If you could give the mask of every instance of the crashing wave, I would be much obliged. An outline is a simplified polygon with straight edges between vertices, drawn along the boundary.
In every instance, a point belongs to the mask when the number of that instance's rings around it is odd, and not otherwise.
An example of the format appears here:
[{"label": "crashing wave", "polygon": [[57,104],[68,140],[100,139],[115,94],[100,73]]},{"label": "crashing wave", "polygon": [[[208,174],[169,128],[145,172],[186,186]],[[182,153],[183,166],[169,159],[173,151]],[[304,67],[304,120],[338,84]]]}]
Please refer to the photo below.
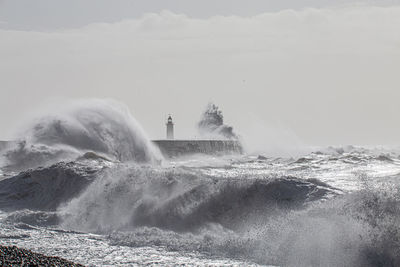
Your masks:
[{"label": "crashing wave", "polygon": [[263,179],[242,180],[233,178],[229,179],[216,179],[180,169],[158,169],[143,167],[122,165],[115,168],[105,170],[96,181],[91,184],[84,193],[59,209],[64,216],[64,226],[77,230],[101,232],[118,229],[142,226],[155,227],[180,231],[190,231],[202,226],[207,223],[217,223],[232,229],[236,228],[241,222],[241,218],[251,216],[258,213],[271,213],[278,209],[290,209],[303,207],[311,201],[323,198],[332,192],[329,188],[299,179],[289,177],[269,180]]},{"label": "crashing wave", "polygon": [[[5,207],[15,208],[2,221],[20,229],[32,227],[59,227],[66,231],[108,233],[103,236],[115,246],[161,246],[171,251],[198,252],[217,257],[238,258],[264,264],[287,266],[399,266],[400,245],[399,210],[400,204],[398,187],[392,185],[381,191],[371,186],[350,194],[336,194],[337,189],[315,178],[303,179],[285,176],[270,178],[263,176],[247,177],[243,176],[221,177],[207,175],[198,168],[174,167],[167,168],[148,165],[127,164],[111,162],[101,158],[100,154],[89,153],[86,157],[71,163],[58,163],[50,167],[31,170],[0,182],[0,203]],[[293,159],[286,164],[328,164],[329,160],[321,161],[320,155],[314,155],[314,160],[307,163],[297,163]],[[365,155],[359,158],[367,158],[380,165],[372,156]],[[50,194],[54,189],[58,194]]]},{"label": "crashing wave", "polygon": [[[63,238],[73,231],[107,233],[100,236],[115,246],[151,246],[186,252],[195,251],[216,257],[240,258],[263,264],[289,266],[400,266],[400,200],[398,186],[399,177],[396,166],[400,164],[397,154],[380,150],[373,151],[356,147],[330,148],[324,152],[319,151],[298,159],[244,158],[232,162],[223,160],[217,164],[215,159],[196,159],[202,163],[171,163],[171,168],[139,163],[151,163],[158,159],[158,154],[124,108],[110,103],[96,101],[74,107],[54,116],[42,119],[29,128],[27,137],[13,148],[7,147],[5,156],[10,169],[23,170],[20,174],[6,176],[0,183],[0,233],[0,237],[11,241],[42,237],[38,235],[30,237],[29,231],[51,231],[51,236],[61,233]],[[335,179],[343,179],[343,173],[351,176],[364,188],[352,193],[333,187]],[[372,164],[375,171],[388,167],[393,169],[378,175],[371,186],[364,174]],[[341,173],[338,167],[347,170]]]},{"label": "crashing wave", "polygon": [[204,253],[232,258],[248,259],[261,264],[284,266],[399,266],[400,262],[400,223],[399,197],[397,193],[389,196],[383,193],[366,190],[361,192],[339,197],[299,210],[286,210],[265,214],[260,210],[259,215],[245,216],[241,217],[242,225],[233,231],[216,223],[208,223],[193,232],[179,232],[168,230],[163,230],[158,227],[138,227],[129,231],[115,231],[109,237],[113,245],[138,246],[163,246],[171,250],[188,251],[200,251]]},{"label": "crashing wave", "polygon": [[22,172],[13,177],[6,179],[0,181],[0,210],[7,210],[29,209],[34,210],[55,210],[60,204],[70,200],[74,197],[78,196],[95,178],[97,173],[101,171],[105,166],[97,164],[91,165],[84,162],[71,162],[67,163],[61,162],[49,167],[33,169]]},{"label": "crashing wave", "polygon": [[201,136],[208,138],[217,139],[223,138],[224,139],[238,139],[238,136],[233,132],[233,127],[225,125],[223,119],[222,111],[213,103],[209,103],[200,120],[198,123],[198,130]]},{"label": "crashing wave", "polygon": [[89,151],[99,154],[111,159],[123,162],[158,162],[161,158],[160,154],[145,135],[142,129],[129,112],[127,107],[113,101],[97,100],[77,102],[52,116],[45,116],[39,119],[24,131],[18,143],[4,152],[5,164],[9,169],[20,170],[42,166],[48,166],[62,160],[70,161]]}]

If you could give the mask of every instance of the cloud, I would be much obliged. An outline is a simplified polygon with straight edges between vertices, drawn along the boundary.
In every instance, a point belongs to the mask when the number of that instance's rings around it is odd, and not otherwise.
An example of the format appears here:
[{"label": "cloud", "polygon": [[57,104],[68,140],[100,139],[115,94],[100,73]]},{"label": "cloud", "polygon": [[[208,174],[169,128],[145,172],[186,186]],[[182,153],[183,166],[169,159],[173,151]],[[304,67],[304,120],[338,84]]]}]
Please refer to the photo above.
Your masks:
[{"label": "cloud", "polygon": [[176,135],[184,137],[195,135],[195,123],[205,104],[211,100],[217,102],[223,110],[227,123],[235,126],[238,132],[244,132],[247,123],[243,113],[250,112],[257,114],[265,121],[284,125],[307,143],[320,144],[397,142],[400,131],[397,115],[400,111],[397,101],[400,97],[398,73],[400,65],[400,6],[380,7],[361,5],[352,7],[294,10],[288,10],[249,17],[229,16],[217,16],[206,19],[197,19],[167,11],[143,15],[140,19],[126,20],[116,23],[103,23],[91,24],[82,28],[43,32],[0,30],[0,90],[4,96],[0,101],[0,123],[7,126],[49,97],[111,97],[126,103],[152,137],[164,136],[164,114],[173,113],[176,124]]}]

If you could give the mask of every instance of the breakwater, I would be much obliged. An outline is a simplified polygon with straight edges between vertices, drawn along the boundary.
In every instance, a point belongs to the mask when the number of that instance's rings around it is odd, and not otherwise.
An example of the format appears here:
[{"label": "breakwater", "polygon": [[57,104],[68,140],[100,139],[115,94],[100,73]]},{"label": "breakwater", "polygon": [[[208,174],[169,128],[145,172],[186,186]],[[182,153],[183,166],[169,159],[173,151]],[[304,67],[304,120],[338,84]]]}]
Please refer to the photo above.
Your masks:
[{"label": "breakwater", "polygon": [[[153,140],[152,142],[159,148],[164,157],[175,157],[196,154],[221,155],[224,154],[243,154],[243,148],[240,142],[236,140]],[[19,143],[23,144],[23,142],[11,141],[0,141],[0,150],[6,149],[10,147]]]},{"label": "breakwater", "polygon": [[243,149],[241,143],[235,140],[153,140],[153,142],[160,150],[162,154],[166,157],[174,157],[187,155],[194,154],[208,154],[212,155],[225,154],[239,154],[243,153]]},{"label": "breakwater", "polygon": [[18,143],[19,142],[13,141],[0,141],[0,150],[5,149],[9,147]]}]

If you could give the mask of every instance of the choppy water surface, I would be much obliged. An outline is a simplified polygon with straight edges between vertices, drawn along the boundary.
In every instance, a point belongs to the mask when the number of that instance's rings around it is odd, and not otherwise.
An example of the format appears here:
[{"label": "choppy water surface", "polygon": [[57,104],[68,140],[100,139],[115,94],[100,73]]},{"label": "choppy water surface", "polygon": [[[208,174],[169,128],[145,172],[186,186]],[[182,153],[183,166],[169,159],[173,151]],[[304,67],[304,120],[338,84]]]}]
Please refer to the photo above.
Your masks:
[{"label": "choppy water surface", "polygon": [[[343,264],[376,266],[382,263],[396,264],[399,259],[399,186],[400,160],[394,153],[351,148],[346,152],[333,150],[315,153],[295,159],[270,158],[254,156],[196,157],[164,161],[163,166],[112,163],[99,159],[83,159],[69,163],[60,163],[44,168],[32,169],[2,181],[0,243],[11,244],[51,255],[56,255],[88,265],[171,265],[176,264],[199,265],[268,265],[315,266],[329,264],[336,266]],[[65,190],[74,197],[45,197],[47,187],[52,191]],[[51,177],[46,183],[35,186],[44,177]],[[73,178],[75,183],[69,186],[68,181]],[[49,205],[53,200],[57,204]]]},{"label": "choppy water surface", "polygon": [[400,266],[400,158],[397,150],[359,147],[325,148],[297,158],[272,158],[267,155],[197,156],[168,160],[162,158],[124,109],[97,104],[66,112],[63,116],[43,119],[26,130],[26,139],[1,151],[0,192],[0,243],[18,246],[46,254],[59,256],[88,265],[134,265],[254,266],[258,265],[287,266]]}]

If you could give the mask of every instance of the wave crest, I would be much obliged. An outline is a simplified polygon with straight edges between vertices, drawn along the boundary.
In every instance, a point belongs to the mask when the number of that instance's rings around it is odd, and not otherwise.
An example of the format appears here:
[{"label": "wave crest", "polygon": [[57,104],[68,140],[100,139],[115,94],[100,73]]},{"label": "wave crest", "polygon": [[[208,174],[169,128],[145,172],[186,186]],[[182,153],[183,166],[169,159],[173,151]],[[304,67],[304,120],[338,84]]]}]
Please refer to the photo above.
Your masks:
[{"label": "wave crest", "polygon": [[137,162],[158,162],[161,158],[159,151],[152,144],[142,129],[129,112],[128,108],[121,104],[113,101],[99,100],[89,100],[87,101],[79,101],[70,105],[53,115],[46,115],[39,119],[25,130],[19,143],[5,152],[6,163],[10,169],[22,170],[55,163],[61,160],[72,160],[88,151],[92,151],[109,158],[124,162],[132,161]]},{"label": "wave crest", "polygon": [[236,179],[215,179],[179,169],[159,170],[152,168],[119,166],[121,167],[106,170],[83,194],[60,209],[65,218],[65,227],[85,231],[105,231],[142,226],[153,227],[178,231],[192,231],[208,223],[217,223],[234,230],[240,226],[242,218],[262,213],[271,213],[278,209],[280,210],[304,207],[309,201],[318,200],[332,193],[329,188],[302,180],[290,177],[269,180],[261,179],[244,180]]}]

